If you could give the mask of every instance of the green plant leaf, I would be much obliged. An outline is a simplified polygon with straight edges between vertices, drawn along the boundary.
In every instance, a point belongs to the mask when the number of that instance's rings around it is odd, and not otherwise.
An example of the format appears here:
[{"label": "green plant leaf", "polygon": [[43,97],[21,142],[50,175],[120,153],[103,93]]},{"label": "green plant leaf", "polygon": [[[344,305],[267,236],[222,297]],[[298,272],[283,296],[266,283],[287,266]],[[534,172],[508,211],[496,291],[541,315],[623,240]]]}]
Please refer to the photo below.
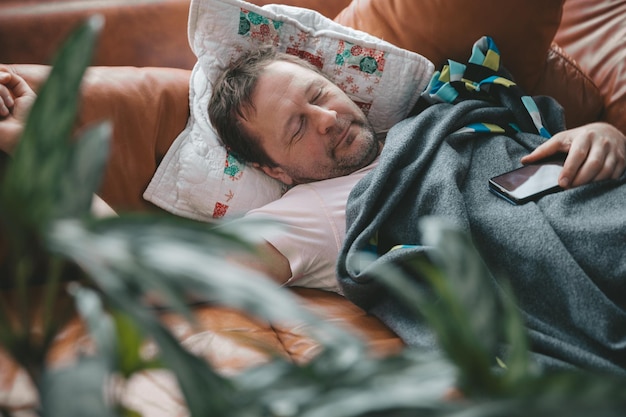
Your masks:
[{"label": "green plant leaf", "polygon": [[531,362],[529,352],[529,344],[527,335],[527,331],[517,305],[516,300],[510,287],[507,282],[501,282],[503,313],[501,319],[501,326],[503,327],[504,337],[508,347],[505,366],[507,371],[503,375],[504,383],[510,391],[518,391],[518,387],[522,386],[527,383],[531,379],[539,374],[539,370],[537,365]]},{"label": "green plant leaf", "polygon": [[[192,318],[187,303],[201,301],[221,304],[243,310],[268,321],[297,320],[305,324],[315,332],[313,336],[322,339],[325,347],[335,352],[326,363],[337,370],[352,366],[364,349],[363,343],[354,337],[321,321],[302,308],[295,297],[262,275],[237,265],[225,258],[225,254],[249,249],[251,243],[230,233],[226,226],[220,227],[170,216],[130,215],[83,223],[69,220],[56,222],[54,227],[50,229],[49,242],[51,250],[73,260],[86,270],[111,307],[126,314],[142,333],[157,343],[162,363],[175,373],[193,415],[232,413],[239,399],[229,382],[215,373],[205,361],[192,355],[183,349],[178,342],[159,322],[154,310],[146,306],[146,294],[156,295],[167,306]],[[198,392],[197,386],[205,387],[204,391]]]},{"label": "green plant leaf", "polygon": [[[452,328],[446,333],[452,337],[449,343],[467,347],[483,345],[489,359],[504,353],[506,357],[498,357],[506,366],[506,372],[495,375],[487,369],[493,367],[493,360],[488,360],[484,369],[485,383],[493,384],[490,388],[486,385],[482,388],[493,395],[499,395],[507,391],[516,391],[519,386],[537,374],[538,370],[530,360],[526,330],[511,289],[504,276],[496,281],[480,257],[468,235],[436,218],[425,218],[421,224],[424,235],[424,242],[437,248],[433,256],[434,262],[441,270],[451,295],[448,301],[448,308],[453,309],[457,304],[461,313],[458,317],[456,330]],[[466,363],[460,367],[465,370],[467,391],[480,382],[471,376],[472,363]],[[466,327],[470,331],[465,341],[455,339],[455,333]],[[464,358],[463,353],[459,350],[456,354],[457,361]]]},{"label": "green plant leaf", "polygon": [[107,366],[110,372],[116,369],[117,361],[117,341],[114,323],[111,317],[104,311],[102,301],[99,295],[94,290],[84,287],[77,283],[72,283],[69,289],[75,300],[78,312],[83,320],[86,324],[90,335],[95,344],[98,355]]},{"label": "green plant leaf", "polygon": [[157,315],[153,314],[132,297],[128,297],[125,291],[109,293],[107,298],[111,306],[127,315],[142,332],[150,337],[157,345],[162,362],[176,377],[186,400],[191,416],[218,415],[228,415],[228,411],[235,408],[237,399],[235,391],[229,381],[215,372],[208,363],[187,351],[179,342],[160,322]]},{"label": "green plant leaf", "polygon": [[[80,263],[91,272],[109,306],[127,316],[140,331],[154,340],[158,347],[162,361],[176,376],[187,402],[188,407],[192,416],[213,415],[225,415],[226,411],[234,407],[233,396],[233,391],[228,381],[214,372],[206,362],[186,351],[174,337],[160,322],[155,310],[152,310],[144,305],[137,289],[125,286],[119,275],[112,271],[101,263],[99,257],[90,253],[90,259],[82,258]],[[144,275],[137,279],[146,279]],[[204,387],[203,391],[197,388]],[[78,243],[83,244],[84,240]]]},{"label": "green plant leaf", "polygon": [[108,122],[102,122],[83,133],[72,148],[70,153],[65,171],[59,180],[59,194],[54,211],[54,218],[73,217],[80,217],[90,212],[92,200],[100,184],[106,161],[108,157],[109,143],[113,126]]},{"label": "green plant leaf", "polygon": [[[95,282],[105,290],[119,291],[123,288],[133,291],[139,302],[145,301],[145,294],[157,295],[163,304],[191,318],[187,305],[190,300],[215,303],[239,309],[266,321],[297,320],[308,325],[314,336],[328,348],[336,350],[337,367],[342,359],[349,361],[353,351],[363,349],[363,343],[353,336],[324,322],[301,307],[297,299],[263,275],[253,270],[241,267],[228,258],[234,254],[250,251],[254,243],[236,233],[231,233],[227,224],[213,225],[170,216],[124,215],[96,221],[84,228],[75,222],[59,222],[52,234],[51,247],[69,257],[87,269]],[[260,222],[248,222],[251,231]],[[101,278],[111,275],[116,278]]]},{"label": "green plant leaf", "polygon": [[62,47],[54,60],[52,69],[46,81],[38,92],[38,96],[31,110],[21,138],[18,144],[13,160],[9,165],[3,182],[1,203],[5,211],[26,230],[42,230],[55,213],[60,196],[60,188],[67,170],[72,146],[70,139],[78,107],[79,89],[84,72],[91,61],[95,42],[103,23],[101,16],[96,16],[91,18],[72,33]]},{"label": "green plant leaf", "polygon": [[430,255],[432,261],[441,271],[441,279],[438,284],[445,285],[450,309],[454,308],[457,303],[459,308],[459,325],[468,329],[468,335],[476,335],[479,343],[484,345],[486,352],[495,353],[498,344],[501,340],[501,332],[499,321],[502,312],[502,308],[489,271],[471,242],[469,236],[441,220],[436,218],[425,218],[420,223],[424,245],[437,248]]},{"label": "green plant leaf", "polygon": [[376,359],[364,354],[350,367],[339,370],[327,368],[328,358],[323,356],[316,357],[309,364],[298,366],[280,362],[263,365],[234,377],[241,392],[246,393],[254,398],[252,402],[265,411],[265,415],[308,417],[351,417],[375,415],[394,416],[398,409],[410,409],[413,415],[431,415],[432,411],[455,409],[452,404],[445,405],[444,397],[455,378],[455,369],[446,359],[434,354],[407,349],[399,354]]},{"label": "green plant leaf", "polygon": [[112,315],[115,323],[118,344],[117,348],[118,354],[118,370],[124,378],[129,378],[135,373],[150,369],[163,368],[163,364],[156,359],[145,359],[142,355],[141,351],[145,343],[146,337],[142,332],[138,325],[128,315],[118,311],[113,311]]},{"label": "green plant leaf", "polygon": [[[509,380],[524,379],[529,373],[524,328],[513,301],[503,304],[490,273],[467,236],[454,227],[436,218],[424,218],[420,224],[423,235],[423,244],[433,249],[427,255],[405,260],[401,267],[393,264],[382,264],[372,271],[398,298],[415,316],[416,322],[425,323],[435,332],[439,346],[459,369],[459,385],[465,392],[498,395],[511,387],[502,382],[501,372],[495,372],[498,358],[508,364],[510,357],[500,358],[501,350],[506,342],[519,344],[510,349],[514,359],[511,363],[514,374]],[[416,284],[423,281],[429,285]]]},{"label": "green plant leaf", "polygon": [[107,388],[110,382],[110,368],[107,360],[101,356],[92,356],[88,357],[80,357],[74,365],[58,369],[52,368],[47,369],[42,379],[40,392],[42,416],[83,417],[87,416],[94,417],[114,417],[115,414],[106,397]]}]

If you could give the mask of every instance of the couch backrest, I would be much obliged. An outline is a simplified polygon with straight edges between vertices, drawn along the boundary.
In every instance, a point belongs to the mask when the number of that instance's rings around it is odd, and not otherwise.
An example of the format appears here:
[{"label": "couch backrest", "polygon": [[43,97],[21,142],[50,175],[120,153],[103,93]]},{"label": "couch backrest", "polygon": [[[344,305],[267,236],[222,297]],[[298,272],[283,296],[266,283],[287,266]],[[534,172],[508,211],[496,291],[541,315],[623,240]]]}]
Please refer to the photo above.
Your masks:
[{"label": "couch backrest", "polygon": [[626,0],[566,0],[563,9],[563,17],[558,31],[555,40],[577,63],[589,77],[591,81],[597,85],[603,98],[604,108],[602,119],[616,126],[626,133]]},{"label": "couch backrest", "polygon": [[92,14],[100,14],[106,19],[92,65],[99,66],[152,66],[191,69],[196,61],[187,41],[187,20],[190,0],[58,0],[54,1],[44,0],[12,0],[4,1],[0,0],[0,63],[11,64],[50,64],[54,55],[71,30]]},{"label": "couch backrest", "polygon": [[[621,115],[624,105],[614,105],[600,94],[594,83],[606,83],[601,93],[606,96],[606,88],[613,88],[599,77],[590,78],[567,53],[552,43],[561,21],[564,0],[509,0],[505,4],[497,0],[445,0],[259,0],[251,0],[258,5],[275,2],[314,9],[342,24],[371,33],[404,48],[419,52],[440,67],[449,58],[461,61],[467,60],[472,43],[482,35],[491,35],[500,47],[505,66],[510,69],[518,83],[530,94],[548,94],[556,97],[565,107],[568,125],[573,126],[598,120],[605,104],[610,112]],[[105,25],[93,65],[156,66],[191,69],[196,60],[188,45],[186,27],[190,0],[8,0],[0,4],[0,63],[25,63],[48,64],[68,32],[89,15],[100,12],[105,18]],[[589,50],[589,43],[579,36],[581,25],[568,24],[568,31],[559,31],[560,39],[567,39],[574,52]],[[577,22],[581,10],[597,19],[597,7],[590,9],[586,6],[589,0],[568,0],[565,7],[567,22]],[[603,8],[623,7],[624,1],[602,0]],[[600,74],[608,74],[613,66],[603,65],[604,71],[597,72],[596,60],[588,67]],[[612,13],[603,13],[605,19]]]},{"label": "couch backrest", "polygon": [[602,109],[602,102],[597,89],[565,53],[551,45],[561,22],[563,0],[509,0],[505,2],[498,0],[419,0],[354,0],[334,19],[339,23],[371,33],[404,48],[415,51],[427,57],[439,68],[450,58],[462,62],[468,59],[472,44],[483,35],[489,35],[495,40],[501,52],[504,65],[509,69],[518,83],[530,94],[549,94],[555,96],[565,108],[567,121],[570,126],[586,123],[597,119]]}]

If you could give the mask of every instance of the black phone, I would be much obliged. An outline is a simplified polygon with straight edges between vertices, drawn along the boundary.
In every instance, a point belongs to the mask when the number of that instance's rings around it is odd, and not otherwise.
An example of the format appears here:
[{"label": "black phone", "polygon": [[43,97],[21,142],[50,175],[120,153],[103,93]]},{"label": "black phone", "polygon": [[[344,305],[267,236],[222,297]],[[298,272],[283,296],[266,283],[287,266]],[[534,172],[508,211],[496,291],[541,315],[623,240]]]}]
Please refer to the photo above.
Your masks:
[{"label": "black phone", "polygon": [[564,159],[552,159],[543,161],[538,163],[526,165],[511,171],[494,177],[489,180],[489,188],[491,192],[513,204],[518,205],[524,204],[530,201],[536,201],[542,196],[562,190],[558,183],[558,178],[563,167]]}]

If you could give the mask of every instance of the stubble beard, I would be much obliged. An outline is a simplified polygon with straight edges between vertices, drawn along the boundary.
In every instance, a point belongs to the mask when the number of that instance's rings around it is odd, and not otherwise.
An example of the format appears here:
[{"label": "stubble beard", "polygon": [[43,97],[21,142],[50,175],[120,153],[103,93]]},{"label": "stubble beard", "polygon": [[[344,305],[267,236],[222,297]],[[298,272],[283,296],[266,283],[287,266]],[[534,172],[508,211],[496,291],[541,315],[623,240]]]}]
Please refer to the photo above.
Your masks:
[{"label": "stubble beard", "polygon": [[368,122],[355,121],[349,123],[353,125],[352,128],[357,127],[359,132],[356,137],[347,137],[346,140],[354,141],[350,145],[359,147],[347,155],[341,156],[337,156],[337,143],[340,139],[339,135],[345,130],[340,127],[336,129],[335,136],[329,142],[329,146],[327,150],[327,156],[331,163],[331,167],[320,167],[319,171],[312,176],[304,175],[298,167],[292,167],[290,175],[296,184],[308,183],[338,177],[345,176],[357,171],[373,162],[378,155],[380,149],[380,145],[373,128]]},{"label": "stubble beard", "polygon": [[346,138],[346,140],[353,140],[352,146],[358,146],[358,149],[353,150],[350,154],[343,156],[336,156],[337,147],[329,148],[328,153],[329,158],[335,162],[335,168],[331,171],[332,177],[342,176],[350,174],[370,164],[375,159],[378,154],[379,148],[375,133],[372,127],[369,123],[355,122],[352,124],[359,129],[358,137]]}]

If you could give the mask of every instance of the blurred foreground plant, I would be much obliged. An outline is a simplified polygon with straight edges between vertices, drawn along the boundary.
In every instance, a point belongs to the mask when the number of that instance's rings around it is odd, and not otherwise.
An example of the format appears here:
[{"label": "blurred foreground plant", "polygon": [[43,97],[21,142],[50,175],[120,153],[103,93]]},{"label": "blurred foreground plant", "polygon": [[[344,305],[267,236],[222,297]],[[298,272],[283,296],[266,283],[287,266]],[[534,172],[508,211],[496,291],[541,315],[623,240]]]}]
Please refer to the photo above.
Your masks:
[{"label": "blurred foreground plant", "polygon": [[[275,226],[257,223],[205,224],[169,216],[141,214],[95,220],[90,213],[91,197],[97,189],[106,159],[111,127],[101,123],[75,140],[70,139],[77,108],[79,83],[89,62],[101,22],[96,17],[75,32],[61,50],[29,116],[20,144],[4,175],[0,195],[0,274],[4,301],[0,310],[0,344],[28,372],[41,397],[37,414],[49,416],[134,416],[107,387],[145,369],[166,368],[176,376],[191,416],[296,416],[300,417],[401,416],[581,416],[622,416],[626,403],[625,380],[579,372],[544,373],[532,367],[527,352],[524,329],[512,299],[498,300],[487,274],[467,237],[439,222],[426,219],[424,235],[442,256],[414,261],[413,270],[430,281],[433,293],[422,293],[410,285],[409,271],[386,267],[379,276],[420,317],[425,317],[435,330],[445,356],[408,348],[396,355],[373,359],[361,341],[305,312],[290,293],[249,270],[240,269],[224,259],[223,253],[251,250],[250,229]],[[306,365],[295,364],[278,357],[268,363],[228,378],[217,373],[208,363],[185,350],[161,322],[157,311],[147,303],[147,295],[157,295],[160,302],[193,321],[193,312],[188,303],[190,293],[197,299],[233,307],[269,321],[302,320],[323,349]],[[77,313],[83,320],[96,347],[92,354],[81,356],[73,364],[57,369],[47,367],[46,358],[57,335]],[[504,361],[506,368],[494,366],[496,343],[503,337],[512,348]],[[156,356],[145,359],[140,350],[147,339],[159,346]],[[445,400],[452,386],[462,390],[462,400]]]},{"label": "blurred foreground plant", "polygon": [[[147,302],[148,296],[156,297],[162,304],[192,320],[189,297],[242,309],[265,320],[289,319],[318,324],[312,331],[336,349],[332,366],[338,368],[363,347],[355,339],[322,323],[299,307],[295,298],[278,288],[265,277],[227,262],[223,253],[252,250],[253,244],[248,231],[272,225],[246,222],[229,225],[206,224],[166,215],[142,214],[123,214],[115,218],[97,219],[91,215],[92,198],[98,188],[106,160],[111,127],[106,121],[90,129],[77,138],[71,138],[78,107],[80,82],[89,63],[102,22],[99,17],[94,17],[75,31],[60,50],[47,80],[40,90],[14,155],[3,174],[0,195],[0,277],[2,304],[0,308],[0,344],[28,374],[40,395],[40,414],[58,416],[113,415],[124,410],[106,388],[114,376],[125,378],[145,369],[165,367],[175,374],[192,415],[236,415],[236,409],[246,410],[253,405],[237,392],[232,382],[219,375],[204,361],[185,350],[159,320],[158,312]],[[55,369],[48,367],[46,361],[55,338],[76,314],[82,318],[95,345],[95,354],[82,356],[71,366]],[[146,340],[154,341],[158,347],[158,357],[147,359],[139,352]]]},{"label": "blurred foreground plant", "polygon": [[[436,335],[439,346],[458,373],[454,384],[464,396],[461,416],[615,416],[626,415],[626,378],[610,375],[598,374],[580,370],[542,370],[533,361],[530,353],[524,324],[513,295],[503,279],[499,281],[502,288],[496,289],[490,273],[467,235],[439,218],[425,218],[420,222],[424,245],[434,248],[430,256],[417,258],[400,268],[386,264],[377,274],[378,279],[384,282],[403,304],[413,312],[416,320],[427,322]],[[422,278],[428,285],[416,286],[414,276]]]}]

